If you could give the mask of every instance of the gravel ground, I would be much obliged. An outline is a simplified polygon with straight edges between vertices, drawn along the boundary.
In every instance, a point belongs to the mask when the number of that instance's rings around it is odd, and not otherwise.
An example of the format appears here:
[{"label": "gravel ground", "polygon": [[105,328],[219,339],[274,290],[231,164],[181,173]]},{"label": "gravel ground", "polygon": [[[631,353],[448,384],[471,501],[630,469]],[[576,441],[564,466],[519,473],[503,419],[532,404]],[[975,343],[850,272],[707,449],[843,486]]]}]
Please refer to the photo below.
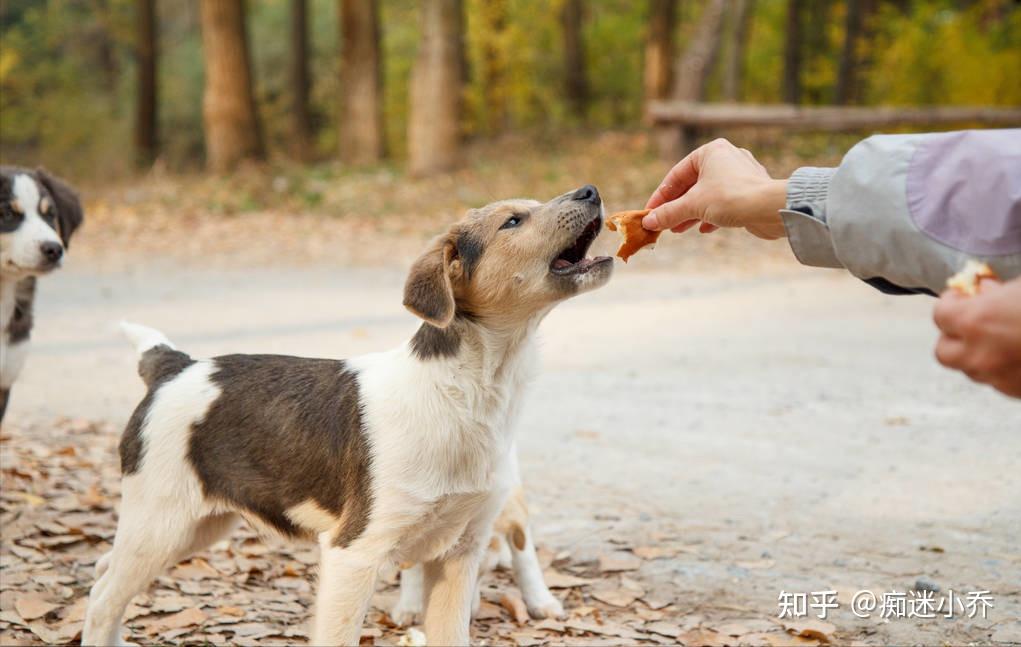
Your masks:
[{"label": "gravel ground", "polygon": [[[665,261],[653,254],[619,267],[609,286],[559,307],[542,326],[544,367],[525,406],[518,447],[537,534],[551,567],[619,589],[641,588],[645,595],[620,607],[605,603],[587,586],[559,590],[577,627],[514,628],[506,617],[484,635],[489,642],[596,644],[646,641],[769,644],[798,641],[775,623],[780,592],[836,591],[839,608],[829,613],[826,638],[842,644],[977,644],[1021,642],[1021,472],[1021,405],[940,368],[932,357],[931,299],[886,297],[840,272],[802,270],[790,262],[705,254],[708,243],[691,235],[691,257],[675,239]],[[286,269],[262,266],[207,268],[152,257],[115,269],[88,259],[42,281],[34,352],[12,395],[3,443],[5,488],[29,489],[16,470],[31,457],[15,450],[22,437],[48,438],[71,421],[90,421],[102,491],[115,498],[115,435],[142,392],[130,348],[112,329],[121,317],[157,327],[194,355],[260,351],[339,357],[392,346],[410,335],[415,323],[400,307],[401,267],[346,267],[322,262]],[[957,593],[988,590],[994,604],[983,619],[958,611],[953,619],[857,617],[850,612],[850,598],[859,590],[908,593],[920,578]],[[0,637],[6,643],[38,640],[11,608],[19,595],[44,585],[17,577],[0,599]],[[640,565],[623,576],[599,565],[614,550],[642,554]],[[73,576],[67,605],[86,591],[88,571],[69,557],[56,568]],[[3,511],[6,523],[29,517],[29,503],[7,496]],[[21,567],[6,533],[2,566],[9,576]],[[100,532],[80,558],[89,564],[107,541]],[[659,622],[703,634],[657,634],[648,628]],[[365,640],[392,641],[397,637],[382,624],[384,631]],[[30,454],[44,466],[58,460],[41,451]],[[301,641],[301,632],[292,635],[249,642]],[[70,617],[59,609],[47,617],[55,622]],[[112,528],[113,508],[98,510]],[[233,549],[253,538],[239,534]],[[222,555],[205,556],[216,567]]]}]

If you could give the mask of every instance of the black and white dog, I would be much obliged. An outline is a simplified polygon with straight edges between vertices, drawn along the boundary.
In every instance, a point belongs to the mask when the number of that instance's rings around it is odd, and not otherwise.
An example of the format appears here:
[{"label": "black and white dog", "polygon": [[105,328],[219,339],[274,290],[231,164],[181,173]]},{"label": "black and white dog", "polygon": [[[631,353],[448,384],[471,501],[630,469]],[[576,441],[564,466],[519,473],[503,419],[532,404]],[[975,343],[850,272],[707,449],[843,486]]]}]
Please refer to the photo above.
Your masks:
[{"label": "black and white dog", "polygon": [[589,185],[544,203],[528,200],[501,201],[470,212],[436,240],[412,266],[404,289],[404,305],[423,320],[414,337],[397,348],[344,361],[265,355],[233,355],[197,360],[176,349],[160,332],[132,324],[123,325],[141,355],[139,371],[149,390],[130,418],[120,445],[123,480],[119,523],[112,550],[97,563],[81,642],[87,646],[121,643],[121,620],[129,601],[169,566],[223,537],[240,517],[292,537],[318,538],[322,553],[312,645],[357,645],[380,567],[388,563],[421,563],[425,634],[432,645],[466,645],[479,572],[496,518],[517,479],[512,430],[533,365],[535,332],[541,320],[558,302],[607,283],[614,267],[610,257],[585,258],[588,249],[601,230],[603,209],[597,189]]},{"label": "black and white dog", "polygon": [[3,418],[11,389],[23,366],[28,353],[30,332],[33,324],[32,311],[34,301],[36,277],[59,268],[72,235],[83,219],[82,209],[76,193],[65,183],[42,169],[31,170],[0,166],[0,423]]}]

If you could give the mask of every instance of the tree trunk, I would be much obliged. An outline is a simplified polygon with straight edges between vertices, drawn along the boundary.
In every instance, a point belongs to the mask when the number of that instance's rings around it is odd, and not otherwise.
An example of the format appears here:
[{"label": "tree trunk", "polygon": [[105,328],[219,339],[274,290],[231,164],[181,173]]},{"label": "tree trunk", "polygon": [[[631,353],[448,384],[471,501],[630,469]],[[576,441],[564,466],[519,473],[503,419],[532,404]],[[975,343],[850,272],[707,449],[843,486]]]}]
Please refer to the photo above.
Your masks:
[{"label": "tree trunk", "polygon": [[561,19],[563,34],[563,57],[565,92],[570,109],[577,118],[584,119],[588,108],[590,93],[586,69],[586,60],[583,35],[584,9],[582,0],[566,0],[562,8]]},{"label": "tree trunk", "polygon": [[705,6],[694,37],[683,55],[678,62],[675,74],[675,83],[671,94],[673,99],[692,101],[698,101],[704,99],[708,81],[717,58],[721,39],[722,24],[725,4],[724,0],[709,0]]},{"label": "tree trunk", "polygon": [[203,105],[208,166],[215,172],[231,171],[244,159],[261,159],[264,155],[262,137],[256,111],[245,22],[245,0],[201,0],[201,19],[206,78]]},{"label": "tree trunk", "polygon": [[137,7],[137,85],[135,131],[136,161],[139,167],[147,167],[155,161],[158,153],[157,63],[158,57],[158,42],[155,0],[139,0]]},{"label": "tree trunk", "polygon": [[308,100],[310,84],[308,69],[308,23],[307,0],[290,0],[290,43],[289,78],[292,102],[291,111],[291,153],[294,158],[305,161],[310,158],[312,150],[312,124]]},{"label": "tree trunk", "polygon": [[723,94],[725,101],[740,101],[743,81],[746,47],[749,37],[750,26],[752,11],[752,0],[731,0],[731,10],[729,36],[729,43],[723,81]]},{"label": "tree trunk", "polygon": [[506,70],[505,34],[507,27],[507,0],[490,0],[479,7],[479,19],[483,24],[480,29],[488,36],[482,42],[482,66],[483,97],[486,131],[491,134],[504,130],[508,124],[507,103],[506,99],[507,93],[505,74]]},{"label": "tree trunk", "polygon": [[411,76],[408,137],[409,171],[418,176],[449,170],[460,162],[460,123],[462,104],[461,97],[464,66],[462,29],[463,21],[461,0],[428,0],[421,3],[421,37]]},{"label": "tree trunk", "polygon": [[863,4],[862,0],[846,0],[845,35],[842,51],[839,63],[838,74],[835,96],[835,102],[839,105],[844,105],[855,102],[857,98],[858,44],[862,32]]},{"label": "tree trunk", "polygon": [[384,157],[384,131],[382,109],[382,74],[380,48],[379,4],[374,0],[340,0],[341,48],[340,80],[341,88],[340,157],[344,162],[352,164],[374,164]]},{"label": "tree trunk", "polygon": [[[704,98],[709,78],[716,60],[720,44],[725,0],[709,0],[704,6],[699,23],[696,27],[695,34],[684,53],[676,62],[671,99],[683,101],[699,101]],[[656,139],[661,157],[675,160],[687,153],[695,144],[696,132],[690,128],[663,127],[658,130]]]},{"label": "tree trunk", "polygon": [[648,31],[645,45],[643,94],[646,106],[650,101],[665,99],[668,95],[672,83],[673,45],[677,6],[676,0],[650,0],[649,6]]},{"label": "tree trunk", "polygon": [[786,24],[783,81],[783,97],[785,102],[795,104],[800,103],[801,87],[800,81],[801,65],[801,10],[802,0],[788,0]]}]

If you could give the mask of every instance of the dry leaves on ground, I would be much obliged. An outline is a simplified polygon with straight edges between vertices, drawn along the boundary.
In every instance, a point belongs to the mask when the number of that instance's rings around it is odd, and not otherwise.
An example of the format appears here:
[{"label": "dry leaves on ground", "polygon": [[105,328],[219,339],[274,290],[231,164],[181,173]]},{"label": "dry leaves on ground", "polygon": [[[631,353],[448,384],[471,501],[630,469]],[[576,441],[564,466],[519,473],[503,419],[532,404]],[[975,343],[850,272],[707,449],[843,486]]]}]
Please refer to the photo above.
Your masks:
[{"label": "dry leaves on ground", "polygon": [[[55,423],[24,428],[9,424],[2,433],[0,515],[4,535],[0,553],[0,644],[72,643],[79,638],[96,560],[110,548],[115,530],[119,477],[116,447],[119,432],[106,424],[64,419]],[[598,559],[575,561],[568,551],[539,550],[547,581],[567,609],[567,619],[531,620],[509,573],[497,571],[484,579],[482,606],[472,628],[474,640],[492,645],[697,644],[813,645],[833,639],[833,625],[806,623],[781,626],[763,619],[728,619],[683,606],[677,586],[645,573],[644,565],[662,564],[665,558],[694,554],[694,550],[666,537],[632,550],[621,539],[607,538]],[[134,642],[270,645],[305,644],[312,605],[317,547],[260,537],[244,526],[228,541],[175,566],[131,602],[124,623]],[[421,636],[410,629],[397,628],[386,615],[396,595],[396,579],[391,574],[382,581],[363,629],[362,644],[421,644]]]}]

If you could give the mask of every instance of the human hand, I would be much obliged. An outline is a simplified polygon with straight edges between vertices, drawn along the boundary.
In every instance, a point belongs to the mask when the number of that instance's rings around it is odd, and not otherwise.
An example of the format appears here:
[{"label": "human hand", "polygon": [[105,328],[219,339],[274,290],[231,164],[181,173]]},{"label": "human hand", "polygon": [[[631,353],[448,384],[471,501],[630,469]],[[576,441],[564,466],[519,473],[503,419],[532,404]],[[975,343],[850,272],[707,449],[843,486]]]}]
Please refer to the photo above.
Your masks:
[{"label": "human hand", "polygon": [[974,381],[987,384],[1008,395],[1021,398],[1021,278],[1004,283],[993,280],[983,280],[978,294],[968,297],[954,290],[944,291],[934,310],[933,318],[941,333],[935,349],[936,358],[943,366],[964,372]]},{"label": "human hand", "polygon": [[669,229],[679,234],[699,223],[699,232],[709,233],[721,227],[743,227],[755,236],[766,239],[777,239],[786,235],[779,212],[786,204],[786,180],[774,180],[748,150],[736,147],[725,139],[717,139],[691,152],[670,170],[646,204],[646,208],[653,211],[643,219],[642,226],[653,231]]}]

